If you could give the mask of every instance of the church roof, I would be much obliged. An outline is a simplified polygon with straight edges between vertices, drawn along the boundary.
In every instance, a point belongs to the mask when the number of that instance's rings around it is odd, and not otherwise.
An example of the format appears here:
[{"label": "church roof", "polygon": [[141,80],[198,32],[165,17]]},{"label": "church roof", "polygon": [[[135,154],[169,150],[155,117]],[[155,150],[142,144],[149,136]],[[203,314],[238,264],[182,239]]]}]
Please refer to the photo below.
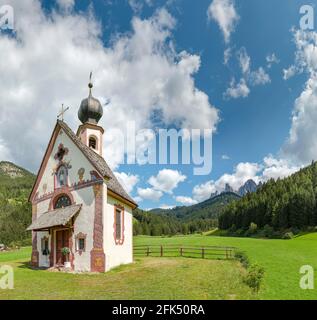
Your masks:
[{"label": "church roof", "polygon": [[66,226],[69,222],[81,209],[82,205],[74,205],[63,208],[57,209],[47,212],[43,214],[30,225],[27,229],[29,231],[34,230],[38,231],[41,230],[46,230],[50,228],[55,227]]},{"label": "church roof", "polygon": [[106,182],[108,189],[118,195],[127,200],[136,206],[138,205],[135,202],[128,194],[121,185],[104,159],[104,158],[99,155],[90,148],[83,143],[65,122],[58,120],[58,123],[60,126],[83,153],[93,165],[96,169],[102,176],[106,178]]}]

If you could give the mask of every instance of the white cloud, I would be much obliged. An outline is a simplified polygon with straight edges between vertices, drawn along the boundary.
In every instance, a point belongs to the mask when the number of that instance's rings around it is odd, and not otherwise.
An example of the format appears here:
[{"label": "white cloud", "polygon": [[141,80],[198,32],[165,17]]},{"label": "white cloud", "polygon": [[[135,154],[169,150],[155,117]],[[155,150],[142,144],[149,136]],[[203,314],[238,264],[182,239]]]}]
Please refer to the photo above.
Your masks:
[{"label": "white cloud", "polygon": [[138,199],[154,201],[155,202],[159,201],[162,196],[163,196],[163,192],[156,190],[155,190],[152,188],[138,188],[137,191],[140,198],[138,198]]},{"label": "white cloud", "polygon": [[224,65],[227,65],[231,57],[231,48],[226,48],[224,52]]},{"label": "white cloud", "polygon": [[276,180],[278,178],[284,178],[289,176],[294,173],[300,169],[300,167],[291,165],[286,159],[276,159],[271,156],[269,156],[264,158],[264,162],[265,168],[263,171],[262,176],[262,181],[266,181],[272,178]]},{"label": "white cloud", "polygon": [[269,68],[271,68],[273,64],[279,64],[280,60],[277,57],[275,53],[271,53],[273,54],[270,54],[266,56],[267,66]]},{"label": "white cloud", "polygon": [[135,186],[139,181],[139,179],[138,175],[128,174],[127,174],[124,172],[114,172],[115,175],[119,181],[128,193],[130,194],[133,190]]},{"label": "white cloud", "polygon": [[243,74],[248,74],[250,71],[251,59],[246,50],[245,47],[242,47],[238,52],[238,60]]},{"label": "white cloud", "polygon": [[196,185],[193,189],[193,197],[195,201],[201,202],[210,198],[211,194],[215,192],[216,192],[216,187],[214,183],[214,181],[206,181],[208,182],[198,185]]},{"label": "white cloud", "polygon": [[283,70],[283,79],[286,80],[287,80],[292,77],[297,73],[296,67],[292,65],[293,66],[288,67],[290,68],[284,69]]},{"label": "white cloud", "polygon": [[152,0],[128,0],[128,2],[130,6],[134,12],[134,13],[139,14],[142,10],[144,6],[144,5],[151,6],[153,5]]},{"label": "white cloud", "polygon": [[230,157],[227,155],[225,154],[221,156],[222,160],[230,160]]},{"label": "white cloud", "polygon": [[3,140],[0,139],[0,161],[4,160],[6,161],[10,161],[12,160],[12,156],[11,156],[9,148],[7,147]]},{"label": "white cloud", "polygon": [[297,165],[309,164],[312,160],[317,160],[317,125],[316,127],[317,119],[317,32],[312,32],[299,30],[294,32],[295,43],[297,48],[295,55],[295,64],[290,67],[298,72],[306,72],[308,76],[308,79],[302,93],[300,95],[296,100],[294,106],[290,131],[288,138],[282,148],[282,157],[290,160]]},{"label": "white cloud", "polygon": [[[15,9],[15,24],[17,39],[0,34],[0,82],[7,85],[0,87],[1,104],[0,109],[0,137],[9,147],[13,160],[36,172],[44,153],[59,110],[62,103],[72,108],[65,116],[65,120],[75,131],[79,123],[76,116],[81,100],[88,95],[88,76],[90,71],[94,71],[94,96],[104,102],[109,99],[110,103],[104,107],[104,115],[100,122],[108,134],[110,128],[125,128],[127,120],[136,120],[136,130],[153,127],[152,116],[154,110],[158,110],[166,126],[177,122],[182,128],[210,128],[215,129],[219,118],[218,112],[211,104],[207,95],[195,86],[194,75],[200,67],[200,56],[176,52],[170,37],[176,22],[172,16],[163,8],[147,19],[133,18],[131,32],[112,36],[111,46],[106,47],[102,41],[102,27],[95,18],[92,9],[88,12],[43,12],[40,1],[32,0],[27,2],[15,0],[7,0]],[[109,146],[105,138],[104,151],[105,158],[115,169],[122,158],[117,151],[118,144]],[[22,130],[23,134],[16,138],[16,134]]]},{"label": "white cloud", "polygon": [[244,184],[247,180],[252,179],[257,183],[259,182],[259,177],[258,179],[257,175],[261,169],[260,165],[256,163],[251,163],[248,162],[244,163],[240,163],[236,166],[233,174],[225,174],[218,179],[215,183],[216,190],[219,192],[223,191],[225,188],[226,184],[229,184],[234,190],[238,190],[240,186]]},{"label": "white cloud", "polygon": [[186,206],[188,206],[193,205],[198,203],[198,201],[191,198],[191,197],[182,196],[178,196],[174,199],[178,202]]},{"label": "white cloud", "polygon": [[300,166],[295,166],[285,159],[277,159],[270,155],[263,159],[263,163],[260,164],[247,162],[238,164],[231,175],[227,173],[223,175],[216,181],[211,180],[199,185],[196,185],[193,189],[193,198],[199,202],[206,200],[215,192],[222,193],[225,189],[227,183],[236,191],[247,181],[251,179],[258,184],[260,181],[265,182],[270,179],[284,178],[294,173],[300,169]]},{"label": "white cloud", "polygon": [[163,169],[155,176],[150,177],[149,181],[148,181],[153,187],[156,190],[162,191],[171,194],[175,188],[177,188],[178,184],[186,180],[186,176],[184,175],[180,172],[176,170],[167,169]]},{"label": "white cloud", "polygon": [[249,87],[247,85],[246,80],[242,78],[239,83],[236,83],[234,78],[231,81],[230,86],[226,91],[224,94],[224,97],[227,98],[239,98],[241,97],[245,98],[249,95],[250,91]]},{"label": "white cloud", "polygon": [[268,75],[262,67],[259,68],[259,69],[250,73],[249,80],[250,84],[254,86],[260,85],[264,85],[271,82],[270,76]]},{"label": "white cloud", "polygon": [[75,0],[57,0],[57,3],[59,7],[63,10],[67,12],[71,11],[74,7],[75,3]]},{"label": "white cloud", "polygon": [[176,207],[172,205],[168,205],[164,204],[160,206],[159,209],[170,210]]},{"label": "white cloud", "polygon": [[235,26],[239,19],[239,15],[236,11],[233,0],[213,0],[208,9],[207,14],[209,20],[213,19],[217,22],[223,34],[225,42],[228,43],[230,40],[231,33],[235,30]]},{"label": "white cloud", "polygon": [[250,92],[250,86],[254,86],[263,85],[267,84],[271,82],[270,76],[266,72],[263,67],[259,67],[256,71],[252,71],[251,66],[251,59],[247,52],[246,47],[241,47],[237,52],[237,58],[241,69],[242,77],[237,84],[235,78],[232,78],[229,88],[225,91],[224,96],[225,98],[230,99],[245,98],[249,96]]}]

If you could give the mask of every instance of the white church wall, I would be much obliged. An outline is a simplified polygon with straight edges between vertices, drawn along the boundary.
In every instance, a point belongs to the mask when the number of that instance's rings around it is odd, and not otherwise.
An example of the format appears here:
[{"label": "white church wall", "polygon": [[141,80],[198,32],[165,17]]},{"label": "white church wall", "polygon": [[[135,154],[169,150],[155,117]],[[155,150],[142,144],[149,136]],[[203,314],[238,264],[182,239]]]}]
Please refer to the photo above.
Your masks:
[{"label": "white church wall", "polygon": [[[133,240],[132,217],[132,208],[119,201],[108,195],[107,199],[107,203],[105,203],[106,209],[104,210],[106,213],[104,217],[105,223],[104,225],[105,229],[105,234],[104,249],[106,257],[106,271],[123,264],[128,264],[133,262]],[[122,245],[116,244],[114,237],[114,212],[116,204],[118,204],[124,207],[124,241]]]},{"label": "white church wall", "polygon": [[[90,271],[90,252],[93,247],[93,232],[94,222],[95,202],[95,198],[93,188],[89,187],[74,192],[74,199],[76,203],[82,203],[82,208],[80,212],[75,221],[74,228],[74,236],[73,247],[72,249],[74,253],[74,267],[76,271],[80,271],[82,272],[86,271]],[[80,233],[86,235],[86,246],[84,252],[76,252],[76,236]]]}]

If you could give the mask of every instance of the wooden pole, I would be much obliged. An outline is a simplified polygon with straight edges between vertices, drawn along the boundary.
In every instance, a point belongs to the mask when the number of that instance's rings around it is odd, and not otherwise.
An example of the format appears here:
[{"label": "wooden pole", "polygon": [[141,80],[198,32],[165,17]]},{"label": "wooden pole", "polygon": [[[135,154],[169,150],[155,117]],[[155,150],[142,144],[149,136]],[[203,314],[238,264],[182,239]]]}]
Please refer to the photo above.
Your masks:
[{"label": "wooden pole", "polygon": [[205,251],[203,247],[202,249],[202,259],[204,259],[205,255]]},{"label": "wooden pole", "polygon": [[180,255],[182,258],[183,254],[183,248],[181,246],[180,251]]},{"label": "wooden pole", "polygon": [[149,256],[149,247],[147,247],[147,256]]},{"label": "wooden pole", "polygon": [[163,257],[163,246],[161,244],[161,257]]}]

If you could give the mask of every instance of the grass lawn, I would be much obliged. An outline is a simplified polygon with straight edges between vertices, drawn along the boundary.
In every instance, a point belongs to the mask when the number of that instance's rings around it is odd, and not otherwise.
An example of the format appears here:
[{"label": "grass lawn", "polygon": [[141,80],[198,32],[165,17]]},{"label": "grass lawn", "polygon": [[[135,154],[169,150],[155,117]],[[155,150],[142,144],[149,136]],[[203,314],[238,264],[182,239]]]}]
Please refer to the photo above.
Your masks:
[{"label": "grass lawn", "polygon": [[317,233],[312,233],[289,240],[269,240],[261,239],[239,238],[208,236],[193,235],[193,236],[167,238],[157,237],[149,237],[141,236],[135,238],[134,244],[167,244],[200,245],[208,245],[235,246],[246,252],[252,264],[256,262],[265,268],[265,277],[260,291],[258,297],[261,299],[317,299],[317,289],[315,280],[315,290],[303,290],[299,287],[300,275],[299,270],[302,265],[311,265],[316,271],[317,267]]},{"label": "grass lawn", "polygon": [[19,252],[0,254],[0,264],[9,264],[13,266],[15,271],[15,288],[11,290],[0,290],[0,299],[133,299],[257,299],[242,281],[243,268],[235,261],[202,260],[183,258],[137,258],[134,264],[120,267],[104,274],[69,274],[30,269],[27,264],[30,256],[30,247]]},{"label": "grass lawn", "polygon": [[0,253],[0,264],[11,264],[15,270],[15,290],[0,290],[0,299],[317,299],[317,290],[302,290],[299,286],[300,275],[299,270],[302,265],[307,264],[317,267],[317,233],[303,236],[290,240],[269,240],[207,236],[199,235],[164,238],[139,236],[134,239],[134,244],[170,244],[235,246],[246,252],[252,263],[256,262],[265,268],[265,276],[262,287],[258,295],[254,295],[248,287],[243,283],[242,278],[245,271],[237,261],[192,259],[177,257],[151,258],[136,258],[134,264],[120,267],[105,274],[68,274],[33,270],[28,267],[27,263],[30,257],[30,248],[24,248],[20,250],[7,253]]}]

